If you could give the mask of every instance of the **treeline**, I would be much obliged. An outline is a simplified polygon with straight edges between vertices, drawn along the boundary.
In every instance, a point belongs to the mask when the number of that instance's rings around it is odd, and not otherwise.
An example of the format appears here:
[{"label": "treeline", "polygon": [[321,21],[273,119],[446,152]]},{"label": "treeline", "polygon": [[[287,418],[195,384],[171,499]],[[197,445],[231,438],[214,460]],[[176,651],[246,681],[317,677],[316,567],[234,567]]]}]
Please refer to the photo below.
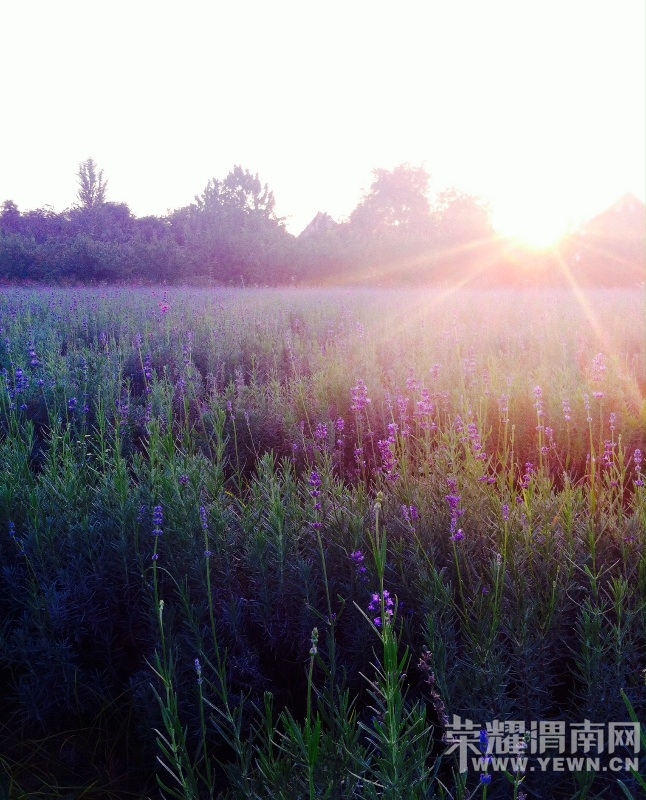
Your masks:
[{"label": "treeline", "polygon": [[79,165],[77,205],[59,214],[47,208],[23,212],[10,200],[4,202],[0,216],[0,279],[15,281],[91,283],[132,281],[245,285],[275,285],[321,283],[394,283],[465,282],[496,285],[528,282],[559,283],[576,278],[579,282],[631,284],[643,279],[643,237],[631,218],[618,233],[613,218],[601,245],[594,235],[571,237],[556,253],[536,255],[514,249],[494,234],[487,209],[474,197],[452,189],[439,194],[431,204],[428,196],[429,176],[423,168],[402,165],[393,170],[375,169],[373,183],[348,219],[340,223],[320,212],[297,238],[287,231],[283,219],[276,215],[274,194],[258,177],[236,165],[223,180],[212,179],[193,203],[163,216],[135,217],[127,204],[106,201],[107,183],[91,158]]}]

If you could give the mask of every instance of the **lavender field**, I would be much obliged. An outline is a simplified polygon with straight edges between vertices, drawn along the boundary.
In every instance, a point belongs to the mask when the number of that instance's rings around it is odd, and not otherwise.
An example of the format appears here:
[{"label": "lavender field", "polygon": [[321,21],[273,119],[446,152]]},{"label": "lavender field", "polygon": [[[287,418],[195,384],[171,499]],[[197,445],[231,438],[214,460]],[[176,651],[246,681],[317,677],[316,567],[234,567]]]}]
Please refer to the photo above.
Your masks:
[{"label": "lavender field", "polygon": [[[204,798],[638,798],[646,791],[643,724],[609,750],[611,725],[646,718],[646,321],[643,289],[577,291],[356,289],[128,289],[4,289],[0,291],[0,700],[0,796],[63,798],[149,797]],[[607,737],[574,738],[586,720]],[[572,757],[561,770],[546,757]]]}]

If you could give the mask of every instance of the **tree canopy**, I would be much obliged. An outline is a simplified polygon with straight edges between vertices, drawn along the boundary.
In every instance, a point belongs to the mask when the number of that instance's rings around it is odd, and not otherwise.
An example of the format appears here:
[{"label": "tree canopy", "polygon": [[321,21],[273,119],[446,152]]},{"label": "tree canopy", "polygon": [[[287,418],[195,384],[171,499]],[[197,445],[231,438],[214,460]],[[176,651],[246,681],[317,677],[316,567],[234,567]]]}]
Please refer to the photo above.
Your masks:
[{"label": "tree canopy", "polygon": [[[453,188],[430,195],[431,178],[423,167],[403,164],[391,169],[374,169],[372,183],[346,220],[337,221],[320,211],[299,237],[292,236],[277,213],[274,193],[258,176],[236,164],[224,178],[212,177],[193,203],[160,217],[137,218],[126,203],[107,201],[105,176],[92,157],[79,164],[77,204],[59,214],[48,207],[22,212],[12,200],[5,200],[0,209],[0,279],[50,281],[207,281],[232,285],[310,283],[484,282],[490,285],[534,281],[562,283],[565,263],[571,281],[633,285],[644,280],[643,205],[633,197],[595,220],[582,233],[572,236],[557,255],[519,254],[504,244],[492,229],[489,211],[477,198]],[[532,268],[519,269],[519,260],[532,264]]]}]

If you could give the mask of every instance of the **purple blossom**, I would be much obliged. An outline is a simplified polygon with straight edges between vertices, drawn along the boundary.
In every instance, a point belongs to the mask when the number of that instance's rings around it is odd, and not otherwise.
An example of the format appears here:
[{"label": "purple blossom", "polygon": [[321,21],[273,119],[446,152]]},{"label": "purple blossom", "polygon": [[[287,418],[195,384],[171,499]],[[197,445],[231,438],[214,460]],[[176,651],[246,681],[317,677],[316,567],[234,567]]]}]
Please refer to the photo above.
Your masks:
[{"label": "purple blossom", "polygon": [[363,380],[359,380],[356,386],[351,389],[351,395],[352,401],[351,406],[351,410],[357,413],[361,412],[371,403],[371,399],[367,396],[367,388]]},{"label": "purple blossom", "polygon": [[208,530],[208,516],[206,508],[204,506],[200,506],[199,510],[199,514],[202,527],[203,530],[206,531]]},{"label": "purple blossom", "polygon": [[530,462],[526,462],[525,467],[525,472],[523,476],[522,488],[525,489],[529,488],[532,478],[534,470],[533,464]]},{"label": "purple blossom", "polygon": [[509,521],[510,515],[510,509],[509,504],[503,504],[502,509],[502,517],[505,522]]},{"label": "purple blossom", "polygon": [[378,440],[377,444],[382,460],[382,472],[386,478],[393,481],[398,479],[397,469],[398,463],[395,455],[396,437],[398,427],[396,423],[392,423],[388,425],[389,437],[384,440]]},{"label": "purple blossom", "polygon": [[364,458],[364,453],[363,448],[357,447],[354,451],[354,456],[355,462],[360,470],[366,468],[366,462]]},{"label": "purple blossom", "polygon": [[194,662],[195,669],[197,676],[197,681],[198,685],[201,685],[203,681],[202,676],[202,668],[199,659],[196,658]]},{"label": "purple blossom", "polygon": [[605,362],[605,357],[603,353],[598,353],[593,359],[592,367],[593,375],[593,379],[598,382],[602,381],[605,375],[607,368]]},{"label": "purple blossom", "polygon": [[328,436],[328,428],[327,424],[319,423],[316,427],[314,434],[315,439],[322,443],[327,442]]},{"label": "purple blossom", "polygon": [[159,536],[163,534],[163,521],[164,523],[163,507],[160,505],[154,507],[153,512],[153,528],[152,535]]},{"label": "purple blossom", "polygon": [[345,426],[345,422],[343,418],[339,417],[336,421],[335,425],[337,430],[338,434],[342,434],[344,432]]},{"label": "purple blossom", "polygon": [[[373,593],[371,596],[371,600],[368,606],[368,611],[373,613],[380,612],[380,616],[378,616],[373,619],[374,623],[377,627],[381,626],[382,595],[378,593]],[[389,591],[384,589],[383,594],[383,609],[386,619],[392,619],[394,612],[394,601],[390,595]]]},{"label": "purple blossom", "polygon": [[634,481],[635,486],[644,486],[644,481],[642,476],[641,469],[643,461],[643,457],[642,453],[640,449],[636,449],[634,452],[633,458],[636,474],[637,472],[637,477]]},{"label": "purple blossom", "polygon": [[73,412],[76,410],[77,406],[77,402],[78,402],[76,397],[73,397],[69,399],[68,404],[68,410],[69,412]]},{"label": "purple blossom", "polygon": [[364,564],[365,560],[365,557],[361,550],[356,550],[350,554],[350,558],[359,574],[364,576],[367,570]]},{"label": "purple blossom", "polygon": [[509,410],[509,395],[505,394],[502,394],[499,400],[499,410],[503,423],[505,424],[509,422],[509,416],[508,418]]},{"label": "purple blossom", "polygon": [[564,399],[562,402],[562,406],[564,418],[566,422],[571,422],[571,408],[570,403],[568,399]]},{"label": "purple blossom", "polygon": [[322,482],[320,475],[317,471],[312,471],[310,475],[309,484],[312,488],[309,494],[313,497],[320,497],[320,489]]},{"label": "purple blossom", "polygon": [[486,729],[481,729],[479,737],[480,741],[480,749],[483,754],[487,753],[488,748],[489,744],[489,738],[488,733]]},{"label": "purple blossom", "polygon": [[401,507],[401,511],[404,518],[408,525],[413,526],[413,523],[419,520],[419,512],[417,507],[413,505],[407,505],[403,504]]},{"label": "purple blossom", "polygon": [[180,486],[187,486],[189,482],[189,476],[185,474],[182,474],[179,479],[179,482]]}]

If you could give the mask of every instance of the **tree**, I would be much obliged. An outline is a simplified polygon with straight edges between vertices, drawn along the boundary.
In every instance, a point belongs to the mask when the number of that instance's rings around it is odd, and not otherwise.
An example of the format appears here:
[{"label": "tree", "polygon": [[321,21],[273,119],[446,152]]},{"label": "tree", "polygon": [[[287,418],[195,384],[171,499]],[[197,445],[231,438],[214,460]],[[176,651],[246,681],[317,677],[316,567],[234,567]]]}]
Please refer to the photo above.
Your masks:
[{"label": "tree", "polygon": [[494,235],[487,207],[480,202],[478,198],[454,188],[449,188],[439,193],[434,204],[433,213],[435,220],[436,233],[440,244],[444,247],[453,247],[457,245],[466,245],[489,239]]},{"label": "tree", "polygon": [[97,166],[93,158],[89,158],[80,164],[77,173],[79,188],[77,195],[80,205],[84,209],[92,209],[105,203],[107,183],[103,178],[103,170],[97,171]]},{"label": "tree", "polygon": [[350,217],[350,225],[363,233],[373,237],[386,238],[392,237],[414,239],[424,238],[429,232],[431,219],[430,206],[427,194],[430,177],[423,167],[413,167],[407,164],[403,164],[392,170],[379,169],[373,170],[374,180],[369,190]]},{"label": "tree", "polygon": [[256,215],[275,222],[283,222],[274,214],[275,199],[267,184],[262,184],[257,174],[253,175],[248,171],[239,166],[235,166],[223,181],[214,178],[209,181],[202,195],[196,198],[196,208],[210,213],[239,212],[245,216]]},{"label": "tree", "polygon": [[170,219],[176,242],[187,252],[187,267],[192,272],[225,281],[239,282],[241,277],[246,281],[272,282],[285,273],[292,237],[286,232],[282,219],[275,214],[275,202],[273,194],[259,178],[236,165],[223,180],[211,178],[202,194],[188,207],[175,211]]}]

